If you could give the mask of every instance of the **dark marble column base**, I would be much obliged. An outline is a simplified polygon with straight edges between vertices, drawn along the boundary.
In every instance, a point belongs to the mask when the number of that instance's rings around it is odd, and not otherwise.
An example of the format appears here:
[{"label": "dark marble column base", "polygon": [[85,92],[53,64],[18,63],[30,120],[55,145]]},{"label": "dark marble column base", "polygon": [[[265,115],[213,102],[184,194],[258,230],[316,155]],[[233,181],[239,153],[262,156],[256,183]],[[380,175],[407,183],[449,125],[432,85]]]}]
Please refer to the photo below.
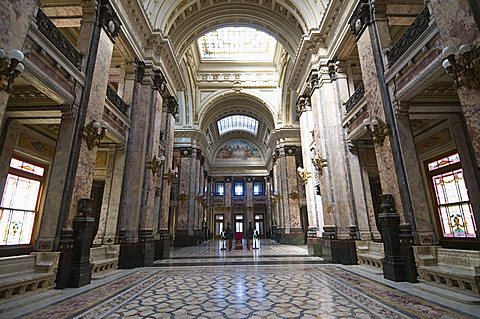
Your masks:
[{"label": "dark marble column base", "polygon": [[61,252],[60,256],[58,269],[56,277],[56,289],[62,289],[67,288],[69,284],[70,272],[73,259],[73,245],[74,241],[73,236],[73,229],[63,229],[60,236],[59,247],[60,252]]},{"label": "dark marble column base", "polygon": [[[73,258],[71,268],[69,287],[77,288],[89,284],[91,281],[92,264],[90,262],[90,252],[95,222],[94,218],[87,216],[81,216],[83,215],[74,217],[73,222],[74,237],[73,254]],[[93,200],[89,199],[81,199],[80,212],[83,214],[84,207],[90,210]]]},{"label": "dark marble column base", "polygon": [[124,269],[129,269],[137,267],[142,267],[151,265],[154,261],[155,249],[155,244],[153,240],[146,240],[146,241],[135,243],[120,243],[120,251],[118,267]]},{"label": "dark marble column base", "polygon": [[162,234],[158,240],[155,240],[155,252],[154,259],[156,260],[165,259],[169,258],[170,254],[170,243],[171,243],[169,234],[165,234],[165,235]]},{"label": "dark marble column base", "polygon": [[198,243],[198,237],[194,235],[189,235],[186,231],[184,232],[177,231],[175,235],[174,242],[174,247],[179,247],[196,246]]},{"label": "dark marble column base", "polygon": [[311,256],[322,256],[322,248],[320,238],[316,237],[307,237],[307,242],[308,254]]},{"label": "dark marble column base", "polygon": [[345,265],[352,265],[357,264],[356,248],[355,244],[355,240],[349,239],[340,239],[320,238],[321,251],[322,255],[321,255],[324,260],[334,263],[337,263]]},{"label": "dark marble column base", "polygon": [[303,233],[291,233],[289,234],[279,234],[279,243],[283,244],[296,245],[304,245],[305,243],[305,234]]}]

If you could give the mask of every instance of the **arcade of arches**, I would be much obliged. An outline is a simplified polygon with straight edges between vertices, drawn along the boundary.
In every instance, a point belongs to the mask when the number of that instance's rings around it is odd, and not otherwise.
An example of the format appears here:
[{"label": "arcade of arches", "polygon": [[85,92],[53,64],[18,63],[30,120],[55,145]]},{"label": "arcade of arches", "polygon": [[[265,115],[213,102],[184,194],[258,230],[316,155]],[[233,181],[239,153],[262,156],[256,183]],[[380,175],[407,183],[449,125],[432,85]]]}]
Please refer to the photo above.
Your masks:
[{"label": "arcade of arches", "polygon": [[480,300],[480,76],[480,6],[473,0],[67,0],[0,0],[0,282],[0,303],[55,288],[82,287],[95,278],[169,259],[175,250],[216,243],[229,225],[235,242],[246,243],[252,225],[262,243],[306,246],[306,255],[339,266],[351,265],[394,282],[408,282]]}]

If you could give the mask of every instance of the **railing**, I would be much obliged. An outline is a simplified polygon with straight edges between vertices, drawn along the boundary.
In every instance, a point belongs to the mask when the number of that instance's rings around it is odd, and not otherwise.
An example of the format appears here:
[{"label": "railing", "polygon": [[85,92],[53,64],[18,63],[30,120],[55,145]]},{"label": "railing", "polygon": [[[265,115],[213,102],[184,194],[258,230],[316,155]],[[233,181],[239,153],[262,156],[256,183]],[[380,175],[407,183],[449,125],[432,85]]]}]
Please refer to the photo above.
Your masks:
[{"label": "railing", "polygon": [[429,24],[430,18],[430,14],[427,7],[425,8],[410,26],[402,36],[388,52],[387,50],[387,55],[389,66],[391,66],[396,63],[399,59],[407,50],[420,36],[427,28]]},{"label": "railing", "polygon": [[39,31],[64,55],[76,68],[80,70],[83,57],[81,53],[68,41],[58,29],[45,14],[42,10],[38,10],[36,19]]},{"label": "railing", "polygon": [[365,91],[363,83],[359,85],[353,95],[349,98],[345,104],[347,114],[364,96],[365,94]]},{"label": "railing", "polygon": [[125,115],[127,115],[128,111],[129,105],[123,101],[123,99],[119,96],[118,95],[112,87],[108,86],[107,87],[106,95],[108,100],[119,110]]}]

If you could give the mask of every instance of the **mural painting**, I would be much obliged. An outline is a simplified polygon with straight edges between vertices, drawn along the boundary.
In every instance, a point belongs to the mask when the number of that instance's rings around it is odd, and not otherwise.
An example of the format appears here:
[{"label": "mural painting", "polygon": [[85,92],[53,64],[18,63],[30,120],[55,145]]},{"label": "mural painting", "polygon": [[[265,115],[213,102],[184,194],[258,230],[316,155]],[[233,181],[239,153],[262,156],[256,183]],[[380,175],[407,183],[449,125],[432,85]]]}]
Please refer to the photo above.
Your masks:
[{"label": "mural painting", "polygon": [[246,161],[250,159],[261,160],[262,158],[260,153],[257,147],[252,143],[248,141],[241,139],[235,139],[229,141],[225,143],[223,147],[221,147],[217,153],[216,160],[244,160]]}]

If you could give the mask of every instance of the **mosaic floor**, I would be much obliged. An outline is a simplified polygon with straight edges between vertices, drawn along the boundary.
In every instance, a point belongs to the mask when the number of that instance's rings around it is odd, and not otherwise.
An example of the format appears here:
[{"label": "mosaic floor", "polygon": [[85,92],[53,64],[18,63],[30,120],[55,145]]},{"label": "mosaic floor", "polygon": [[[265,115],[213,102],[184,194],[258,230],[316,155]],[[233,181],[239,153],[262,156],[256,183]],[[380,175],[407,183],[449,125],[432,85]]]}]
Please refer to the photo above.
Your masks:
[{"label": "mosaic floor", "polygon": [[[112,278],[82,288],[62,291],[62,297],[43,302],[41,306],[26,306],[27,310],[15,315],[0,312],[0,318],[54,319],[61,318],[222,318],[430,318],[438,319],[477,318],[471,313],[480,315],[480,306],[453,305],[439,301],[436,297],[428,300],[405,292],[413,290],[400,290],[360,275],[351,268],[323,263],[318,257],[318,264],[312,264],[313,257],[308,256],[305,247],[280,245],[265,240],[258,251],[220,251],[217,242],[195,247],[183,248],[173,252],[169,265],[158,261],[156,267],[149,267],[132,270],[118,270]],[[221,261],[234,259],[245,260],[250,259],[250,264],[225,265],[201,265],[202,261],[217,259]],[[305,264],[291,264],[288,258],[296,258],[297,263],[304,260]],[[283,258],[284,264],[273,263],[269,265],[267,261],[276,261]],[[469,315],[453,309],[465,310],[468,306]],[[257,259],[268,264],[255,263]]]}]

